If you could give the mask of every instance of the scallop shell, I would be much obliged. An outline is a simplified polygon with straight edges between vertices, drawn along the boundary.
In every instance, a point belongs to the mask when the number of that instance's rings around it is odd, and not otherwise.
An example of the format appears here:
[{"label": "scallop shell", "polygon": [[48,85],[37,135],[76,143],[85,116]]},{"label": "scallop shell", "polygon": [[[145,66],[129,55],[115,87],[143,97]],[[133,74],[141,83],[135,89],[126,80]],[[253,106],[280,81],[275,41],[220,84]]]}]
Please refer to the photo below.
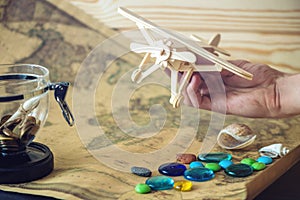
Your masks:
[{"label": "scallop shell", "polygon": [[217,139],[218,145],[225,149],[241,149],[246,147],[253,143],[256,137],[256,136],[253,132],[247,125],[234,123],[226,127],[219,132]]}]

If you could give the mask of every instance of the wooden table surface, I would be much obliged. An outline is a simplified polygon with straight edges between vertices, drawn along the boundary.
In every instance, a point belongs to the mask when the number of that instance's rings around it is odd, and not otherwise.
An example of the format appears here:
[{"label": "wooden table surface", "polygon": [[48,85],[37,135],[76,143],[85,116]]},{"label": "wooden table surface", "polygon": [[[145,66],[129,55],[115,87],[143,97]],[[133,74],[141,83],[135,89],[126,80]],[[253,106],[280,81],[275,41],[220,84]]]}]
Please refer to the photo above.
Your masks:
[{"label": "wooden table surface", "polygon": [[136,29],[136,25],[124,17],[117,13],[117,7],[122,6],[132,10],[142,16],[163,27],[177,31],[189,37],[192,34],[198,35],[208,40],[216,33],[221,33],[222,37],[220,45],[231,52],[234,58],[239,58],[248,59],[254,62],[259,62],[268,64],[279,69],[291,72],[299,72],[300,68],[298,62],[299,48],[300,12],[299,14],[300,3],[296,0],[289,0],[284,2],[279,0],[267,0],[262,2],[258,0],[247,2],[242,2],[235,0],[226,0],[221,3],[217,0],[208,1],[204,0],[187,1],[179,0],[169,1],[153,0],[149,1],[129,0],[120,1],[114,0],[106,0],[102,1],[92,0],[70,0],[70,2],[106,25],[119,31]]},{"label": "wooden table surface", "polygon": [[[146,139],[129,136],[118,127],[112,114],[112,96],[119,79],[130,70],[141,60],[134,55],[124,55],[121,60],[112,63],[100,79],[91,98],[96,97],[93,105],[84,104],[90,100],[91,94],[85,92],[94,84],[92,80],[99,72],[88,72],[83,75],[86,85],[76,86],[75,78],[89,52],[103,41],[121,31],[135,28],[134,24],[116,13],[119,1],[69,1],[50,0],[34,2],[33,17],[25,21],[17,16],[9,17],[3,13],[1,20],[0,49],[5,52],[0,63],[15,62],[30,62],[47,66],[53,81],[67,80],[75,84],[74,89],[69,91],[67,100],[70,105],[86,105],[80,108],[73,108],[77,124],[72,129],[64,122],[58,106],[50,94],[49,116],[46,124],[35,140],[50,147],[55,157],[55,167],[53,172],[45,178],[28,183],[0,185],[2,190],[44,195],[65,199],[252,199],[296,163],[300,158],[300,116],[284,119],[251,119],[232,116],[225,116],[224,126],[236,122],[247,124],[258,135],[255,141],[247,150],[227,151],[215,145],[211,152],[227,152],[233,154],[233,162],[239,162],[242,158],[249,157],[258,158],[258,148],[275,143],[282,143],[290,149],[290,153],[271,164],[264,170],[245,178],[235,178],[227,176],[223,171],[217,173],[213,180],[205,182],[194,182],[193,190],[189,192],[180,192],[173,190],[158,191],[143,195],[138,194],[133,190],[137,183],[145,182],[146,178],[136,176],[124,170],[119,170],[108,163],[102,162],[102,157],[95,159],[93,155],[109,146],[113,146],[128,152],[128,165],[134,164],[134,154],[148,156],[150,152],[161,150],[175,138],[180,121],[180,112],[173,109],[168,103],[168,90],[150,86],[145,90],[141,89],[128,100],[132,119],[142,126],[149,121],[148,110],[151,103],[159,103],[164,106],[168,116],[165,126],[160,132]],[[155,0],[142,2],[138,1],[122,1],[122,5],[164,27],[176,30],[188,35],[192,33],[208,38],[215,33],[222,33],[221,46],[229,50],[235,58],[242,58],[257,62],[269,64],[275,68],[293,73],[299,72],[300,68],[298,64],[300,52],[300,4],[296,1],[279,1],[273,0],[244,2],[229,0],[220,5],[220,1],[172,1],[164,2]],[[187,152],[198,154],[209,125],[212,113],[201,110],[201,123],[192,141],[184,148]],[[19,5],[14,0],[9,3],[3,1],[1,5],[4,11],[9,10],[21,15],[18,11]],[[122,166],[118,154],[109,154],[109,159]],[[115,53],[107,51],[99,57],[110,61]],[[168,159],[175,161],[176,151],[167,151]],[[101,133],[90,131],[99,126],[103,129]],[[88,113],[90,106],[95,107],[95,113]],[[106,144],[103,135],[110,139],[111,144]],[[29,7],[28,1],[18,1]],[[152,175],[160,175],[155,168]],[[20,50],[15,50],[20,44],[24,44]],[[183,178],[175,176],[176,180]]]}]

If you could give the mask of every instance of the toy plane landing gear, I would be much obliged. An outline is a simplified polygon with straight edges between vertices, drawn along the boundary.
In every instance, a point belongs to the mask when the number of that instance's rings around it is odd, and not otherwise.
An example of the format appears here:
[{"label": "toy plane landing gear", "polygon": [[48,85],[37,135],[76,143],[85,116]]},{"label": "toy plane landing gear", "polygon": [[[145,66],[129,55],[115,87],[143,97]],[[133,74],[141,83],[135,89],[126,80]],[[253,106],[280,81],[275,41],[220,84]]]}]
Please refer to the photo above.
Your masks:
[{"label": "toy plane landing gear", "polygon": [[[225,50],[218,47],[220,40],[220,35],[218,34],[211,39],[207,44],[199,37],[194,35],[192,36],[196,41],[191,43],[190,40],[174,33],[160,28],[151,22],[139,16],[125,8],[120,7],[118,10],[120,14],[135,22],[146,40],[148,44],[135,43],[131,43],[130,46],[131,51],[138,53],[145,53],[145,54],[139,66],[132,74],[131,78],[133,82],[139,83],[154,72],[160,69],[162,70],[169,69],[171,74],[171,93],[170,102],[174,108],[179,107],[183,101],[184,98],[182,94],[183,90],[185,89],[191,78],[193,72],[198,71],[198,72],[205,71],[220,71],[224,68],[241,77],[251,80],[252,78],[252,74],[216,56],[217,52],[229,56],[230,54]],[[213,63],[208,65],[197,65],[196,63],[198,55]],[[155,39],[151,33],[159,34],[164,39]],[[149,68],[147,64],[151,62],[152,58],[156,61]],[[178,81],[179,73],[183,73],[180,82]],[[208,48],[211,51],[207,51]]]}]

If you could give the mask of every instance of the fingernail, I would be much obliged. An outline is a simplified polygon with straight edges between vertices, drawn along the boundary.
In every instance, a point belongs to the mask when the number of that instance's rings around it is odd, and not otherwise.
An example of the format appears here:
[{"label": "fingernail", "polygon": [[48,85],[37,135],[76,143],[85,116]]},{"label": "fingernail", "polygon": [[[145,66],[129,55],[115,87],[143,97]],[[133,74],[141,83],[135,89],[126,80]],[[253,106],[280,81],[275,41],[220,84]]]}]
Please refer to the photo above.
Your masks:
[{"label": "fingernail", "polygon": [[201,97],[205,94],[204,93],[203,89],[200,89],[200,95]]}]

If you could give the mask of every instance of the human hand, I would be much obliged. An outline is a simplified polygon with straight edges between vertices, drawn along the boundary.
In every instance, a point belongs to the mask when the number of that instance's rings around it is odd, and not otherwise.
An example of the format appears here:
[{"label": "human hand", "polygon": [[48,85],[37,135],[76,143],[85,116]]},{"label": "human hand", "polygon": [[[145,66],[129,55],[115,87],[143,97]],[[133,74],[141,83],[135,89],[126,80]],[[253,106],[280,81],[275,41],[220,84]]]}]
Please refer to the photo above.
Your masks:
[{"label": "human hand", "polygon": [[248,117],[275,117],[279,115],[278,113],[281,107],[279,99],[280,97],[276,82],[279,78],[287,76],[286,74],[263,64],[256,64],[241,60],[228,61],[229,62],[253,74],[253,80],[247,80],[236,75],[226,70],[222,70],[221,75],[217,72],[200,72],[202,73],[195,72],[192,76],[190,82],[183,93],[184,97],[184,103],[199,108],[209,110],[213,110],[217,112],[226,112],[226,114],[231,114]]}]

